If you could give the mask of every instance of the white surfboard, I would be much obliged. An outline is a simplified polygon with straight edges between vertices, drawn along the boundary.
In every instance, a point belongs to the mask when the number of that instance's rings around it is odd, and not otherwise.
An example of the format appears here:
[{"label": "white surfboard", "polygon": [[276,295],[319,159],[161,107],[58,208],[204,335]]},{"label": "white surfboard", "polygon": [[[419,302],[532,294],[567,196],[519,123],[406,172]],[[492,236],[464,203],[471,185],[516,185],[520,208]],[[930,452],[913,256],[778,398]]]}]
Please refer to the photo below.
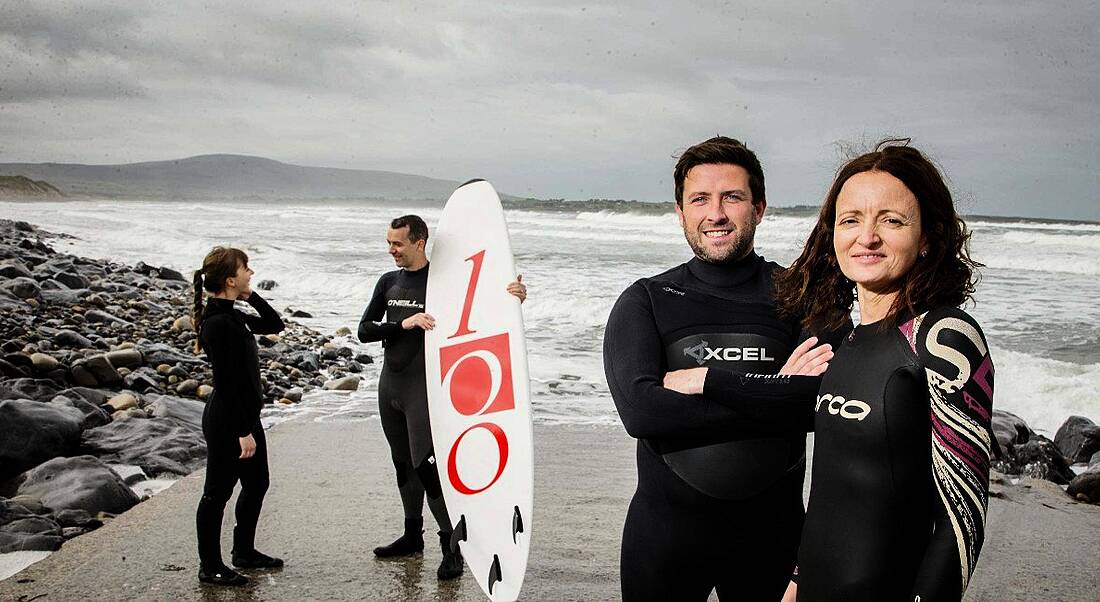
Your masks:
[{"label": "white surfboard", "polygon": [[517,600],[526,571],[532,520],[533,492],[533,454],[528,367],[520,302],[505,289],[516,276],[504,215],[498,195],[488,182],[476,179],[459,187],[446,203],[434,236],[424,310],[436,319],[435,328],[425,333],[425,361],[428,401],[437,466],[448,511],[469,572],[492,601]]}]

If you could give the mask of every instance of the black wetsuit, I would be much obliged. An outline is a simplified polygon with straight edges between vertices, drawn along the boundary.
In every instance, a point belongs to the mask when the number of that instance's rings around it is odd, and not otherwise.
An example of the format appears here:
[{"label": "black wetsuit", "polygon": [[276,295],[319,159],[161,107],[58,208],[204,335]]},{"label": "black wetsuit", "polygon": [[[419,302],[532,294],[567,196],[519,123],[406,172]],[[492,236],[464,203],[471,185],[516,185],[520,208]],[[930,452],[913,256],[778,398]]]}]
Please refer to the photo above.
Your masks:
[{"label": "black wetsuit", "polygon": [[400,325],[403,320],[424,310],[428,270],[427,266],[416,271],[402,269],[386,273],[379,279],[372,297],[359,323],[358,336],[361,342],[382,341],[384,348],[384,362],[379,379],[378,392],[380,420],[388,441],[407,520],[421,517],[425,492],[442,529],[450,530],[449,522],[442,521],[439,513],[443,508],[442,495],[434,459],[433,445],[428,412],[424,362],[424,332],[420,327],[406,330]]},{"label": "black wetsuit", "polygon": [[[625,522],[621,558],[622,593],[625,600],[705,600],[713,588],[727,600],[779,600],[794,568],[803,516],[802,494],[805,463],[805,433],[813,420],[804,410],[813,400],[821,378],[748,376],[742,373],[775,374],[803,337],[797,321],[778,317],[772,291],[773,274],[781,267],[753,254],[731,265],[713,265],[697,259],[654,277],[637,281],[623,292],[611,313],[605,334],[604,361],[609,387],[627,432],[637,439],[638,485]],[[699,366],[710,367],[702,396],[684,395],[661,386],[668,371]]]},{"label": "black wetsuit", "polygon": [[799,554],[798,601],[920,601],[961,600],[983,542],[988,485],[993,368],[983,334],[974,320],[962,310],[941,307],[896,327],[860,325],[838,351],[825,375],[817,401],[812,490]]},{"label": "black wetsuit", "polygon": [[[202,566],[214,572],[223,566],[220,548],[220,537],[224,508],[238,480],[242,485],[235,509],[234,551],[253,552],[256,527],[269,480],[266,440],[259,418],[264,399],[255,335],[282,332],[284,324],[276,311],[254,291],[246,301],[260,313],[258,317],[236,310],[232,300],[211,298],[205,308],[199,337],[213,370],[214,391],[204,410],[202,425],[208,451],[204,490],[198,506],[196,520],[199,554]],[[252,434],[257,444],[254,456],[240,460],[241,451],[239,438]]]}]

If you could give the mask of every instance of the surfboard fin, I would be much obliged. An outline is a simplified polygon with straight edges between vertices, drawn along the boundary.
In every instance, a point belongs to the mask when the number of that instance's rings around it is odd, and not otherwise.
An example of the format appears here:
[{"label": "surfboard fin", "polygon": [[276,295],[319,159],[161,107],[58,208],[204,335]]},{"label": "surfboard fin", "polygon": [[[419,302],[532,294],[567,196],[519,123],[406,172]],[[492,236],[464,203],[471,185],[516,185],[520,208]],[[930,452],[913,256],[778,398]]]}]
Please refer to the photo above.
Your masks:
[{"label": "surfboard fin", "polygon": [[489,571],[488,582],[488,590],[490,595],[492,594],[494,585],[496,583],[502,581],[501,567],[498,555],[494,554],[492,564]]},{"label": "surfboard fin", "polygon": [[449,544],[449,548],[452,553],[457,552],[459,542],[467,540],[467,529],[465,515],[461,515],[460,519],[453,529]]},{"label": "surfboard fin", "polygon": [[516,536],[519,533],[524,532],[523,519],[519,507],[515,505],[514,509],[514,513],[512,522],[513,540],[514,543],[518,543]]}]

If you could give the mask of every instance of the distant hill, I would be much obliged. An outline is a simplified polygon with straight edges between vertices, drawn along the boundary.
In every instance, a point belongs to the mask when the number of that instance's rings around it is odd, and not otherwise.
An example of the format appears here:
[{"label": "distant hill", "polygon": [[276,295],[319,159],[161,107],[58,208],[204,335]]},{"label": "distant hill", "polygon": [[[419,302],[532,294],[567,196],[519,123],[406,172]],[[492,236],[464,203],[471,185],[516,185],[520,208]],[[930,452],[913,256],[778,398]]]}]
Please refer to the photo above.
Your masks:
[{"label": "distant hill", "polygon": [[16,175],[12,176],[0,175],[0,198],[51,198],[64,196],[57,188],[45,181],[36,181],[22,175]]},{"label": "distant hill", "polygon": [[399,200],[446,200],[461,182],[393,172],[299,166],[254,156],[215,154],[174,160],[112,165],[96,165],[49,163],[0,163],[0,174],[48,181],[65,194],[83,196],[183,198],[196,196],[209,197],[379,198]]}]

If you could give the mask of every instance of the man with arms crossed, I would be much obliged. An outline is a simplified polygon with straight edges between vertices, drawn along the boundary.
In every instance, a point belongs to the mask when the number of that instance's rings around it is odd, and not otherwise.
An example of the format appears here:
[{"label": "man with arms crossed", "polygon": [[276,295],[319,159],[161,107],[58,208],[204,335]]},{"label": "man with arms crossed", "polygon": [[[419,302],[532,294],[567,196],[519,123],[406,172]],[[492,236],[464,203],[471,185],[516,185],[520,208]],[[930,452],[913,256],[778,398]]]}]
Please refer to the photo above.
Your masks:
[{"label": "man with arms crossed", "polygon": [[613,308],[605,331],[604,366],[610,389],[626,431],[637,440],[638,485],[625,522],[621,554],[623,600],[705,600],[715,588],[720,598],[735,600],[780,600],[794,569],[804,513],[802,495],[805,467],[805,433],[812,428],[812,412],[794,410],[812,405],[832,348],[801,332],[798,317],[780,317],[772,295],[774,274],[782,268],[754,253],[754,233],[766,210],[764,175],[755,154],[735,139],[716,137],[691,147],[681,156],[674,172],[676,211],[695,258],[656,276],[639,280],[624,291]]},{"label": "man with arms crossed", "polygon": [[[374,548],[377,557],[395,557],[416,554],[423,550],[423,502],[426,494],[429,507],[439,527],[439,537],[443,558],[436,574],[441,581],[461,576],[463,561],[460,551],[451,552],[449,545],[452,527],[445,505],[437,472],[428,412],[424,360],[424,331],[434,329],[435,321],[424,309],[429,262],[426,255],[428,232],[425,222],[415,214],[393,219],[387,232],[389,251],[399,269],[385,274],[379,279],[371,300],[359,323],[358,337],[361,342],[383,341],[384,359],[378,385],[379,414],[396,472],[398,487],[404,511],[404,533],[391,544]],[[517,281],[509,284],[507,290],[522,301],[526,299],[526,288],[517,276]]]}]

